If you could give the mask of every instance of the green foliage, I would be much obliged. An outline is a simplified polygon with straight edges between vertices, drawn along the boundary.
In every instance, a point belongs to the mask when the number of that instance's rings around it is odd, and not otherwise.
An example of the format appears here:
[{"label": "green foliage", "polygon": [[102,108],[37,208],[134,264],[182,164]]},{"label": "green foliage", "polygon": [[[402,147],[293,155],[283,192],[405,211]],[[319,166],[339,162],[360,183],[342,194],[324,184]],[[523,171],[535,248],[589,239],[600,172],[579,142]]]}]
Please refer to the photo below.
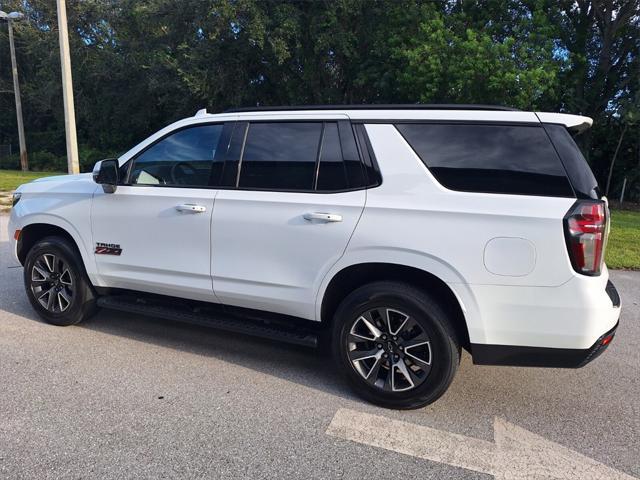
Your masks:
[{"label": "green foliage", "polygon": [[[479,19],[475,14],[461,9],[450,12],[435,12],[421,24],[411,46],[402,52],[408,60],[408,66],[403,73],[403,86],[422,102],[429,103],[447,102],[456,103],[494,103],[526,109],[537,109],[546,103],[553,102],[558,88],[558,77],[563,63],[555,58],[553,53],[554,45],[545,14],[536,8],[524,8],[519,1],[487,5]],[[519,8],[518,14],[506,24],[496,24],[491,20]]]},{"label": "green foliage", "polygon": [[[547,0],[335,0],[331,1],[249,0],[88,0],[67,2],[77,124],[83,170],[87,170],[97,158],[124,151],[171,121],[193,114],[200,107],[219,112],[230,107],[275,104],[464,102],[508,105],[520,108],[585,114],[594,118],[595,127],[580,140],[601,184],[605,184],[611,158],[624,127],[628,127],[614,169],[611,192],[618,193],[624,177],[637,179],[640,169],[640,123],[630,123],[640,84],[640,0],[561,0],[554,2]],[[23,10],[29,20],[15,25],[16,41],[28,151],[41,165],[64,166],[65,145],[55,2],[47,0],[4,0],[2,10]],[[6,29],[0,24],[0,144],[17,144]],[[638,191],[634,182],[629,191]]]},{"label": "green foliage", "polygon": [[13,155],[8,155],[0,158],[0,170],[5,169],[10,170],[15,169],[19,169],[20,165],[19,154],[11,154]]},{"label": "green foliage", "polygon": [[[34,172],[49,171],[62,171],[66,170],[66,159],[58,156],[48,151],[39,151],[29,154],[29,164],[30,170]],[[19,154],[14,154],[0,159],[0,169],[20,169],[20,159]]]},{"label": "green foliage", "polygon": [[640,211],[626,210],[612,210],[611,231],[607,248],[606,261],[609,268],[640,269]]}]

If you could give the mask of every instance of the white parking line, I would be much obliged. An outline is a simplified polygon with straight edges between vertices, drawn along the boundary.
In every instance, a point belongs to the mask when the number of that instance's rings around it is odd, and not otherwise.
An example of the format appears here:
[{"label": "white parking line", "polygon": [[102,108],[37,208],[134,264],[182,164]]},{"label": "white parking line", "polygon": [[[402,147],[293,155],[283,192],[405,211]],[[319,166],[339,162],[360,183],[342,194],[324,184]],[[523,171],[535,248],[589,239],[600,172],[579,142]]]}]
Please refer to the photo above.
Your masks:
[{"label": "white parking line", "polygon": [[347,409],[338,409],[326,432],[332,436],[478,472],[494,475],[497,479],[572,479],[579,480],[602,479],[636,480],[634,478],[560,445],[550,441],[497,417],[494,421],[494,435],[495,443],[383,417]]}]

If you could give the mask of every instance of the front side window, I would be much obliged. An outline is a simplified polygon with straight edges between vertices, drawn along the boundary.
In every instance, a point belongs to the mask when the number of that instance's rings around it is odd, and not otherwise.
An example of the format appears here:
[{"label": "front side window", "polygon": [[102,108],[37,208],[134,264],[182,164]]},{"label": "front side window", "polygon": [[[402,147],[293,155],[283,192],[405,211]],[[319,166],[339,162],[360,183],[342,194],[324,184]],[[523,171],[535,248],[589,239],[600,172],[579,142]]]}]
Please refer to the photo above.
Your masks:
[{"label": "front side window", "polygon": [[203,187],[208,186],[214,159],[223,128],[222,124],[202,125],[185,128],[169,135],[142,152],[133,160],[128,183],[136,185],[155,185],[168,186]]},{"label": "front side window", "polygon": [[424,124],[397,124],[396,127],[439,182],[444,186],[453,190],[476,192],[567,197],[575,197],[563,166],[544,129],[538,126],[510,125]]}]

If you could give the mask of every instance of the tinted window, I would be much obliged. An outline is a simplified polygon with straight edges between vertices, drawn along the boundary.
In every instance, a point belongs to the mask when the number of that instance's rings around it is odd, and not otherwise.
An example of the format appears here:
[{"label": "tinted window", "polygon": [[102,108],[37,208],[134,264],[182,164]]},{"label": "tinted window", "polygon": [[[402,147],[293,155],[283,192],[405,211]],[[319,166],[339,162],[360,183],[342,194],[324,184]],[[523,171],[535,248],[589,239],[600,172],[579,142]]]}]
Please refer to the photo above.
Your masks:
[{"label": "tinted window", "polygon": [[129,183],[133,184],[181,186],[208,186],[212,166],[222,129],[222,125],[202,125],[180,130],[164,138],[143,152],[133,160]]},{"label": "tinted window", "polygon": [[254,123],[250,124],[241,161],[239,187],[244,188],[249,188],[283,190],[313,190],[322,127],[322,123],[297,123],[280,122],[276,123]]},{"label": "tinted window", "polygon": [[534,126],[436,124],[397,124],[398,129],[439,182],[446,187],[454,190],[479,192],[574,197],[573,193],[562,164],[543,128]]},{"label": "tinted window", "polygon": [[[224,162],[219,185],[223,187],[236,187],[238,179],[238,166],[241,155],[246,133],[248,126],[248,122],[234,122],[230,134],[230,139],[228,144],[227,151],[223,158]],[[214,168],[218,167],[215,162]],[[219,147],[218,152],[221,151]],[[217,161],[218,156],[215,157]]]},{"label": "tinted window", "polygon": [[210,186],[219,187],[224,186],[222,179],[225,168],[225,162],[228,156],[228,154],[232,136],[237,122],[229,122],[224,124],[215,153],[211,170],[210,180]]},{"label": "tinted window", "polygon": [[380,185],[382,180],[379,172],[377,168],[377,164],[372,146],[370,144],[368,136],[366,133],[364,125],[360,124],[355,126],[359,143],[365,169],[362,173],[363,181],[366,176],[366,184],[371,187]]},{"label": "tinted window", "polygon": [[545,127],[562,161],[571,181],[573,187],[577,194],[582,197],[598,199],[600,197],[597,182],[585,158],[564,125],[546,124]]},{"label": "tinted window", "polygon": [[326,123],[325,125],[319,163],[317,186],[317,190],[323,191],[334,190],[343,190],[349,188],[347,177],[347,173],[343,159],[343,155],[340,143],[340,139],[338,131],[338,127],[336,123]]}]

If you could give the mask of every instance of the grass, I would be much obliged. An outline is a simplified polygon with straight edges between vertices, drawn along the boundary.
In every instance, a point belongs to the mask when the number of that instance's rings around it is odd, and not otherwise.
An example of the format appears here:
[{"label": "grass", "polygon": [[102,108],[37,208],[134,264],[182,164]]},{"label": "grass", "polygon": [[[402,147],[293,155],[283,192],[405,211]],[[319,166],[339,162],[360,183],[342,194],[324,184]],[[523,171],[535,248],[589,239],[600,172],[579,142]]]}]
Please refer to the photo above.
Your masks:
[{"label": "grass", "polygon": [[57,175],[61,175],[61,173],[51,172],[24,172],[17,170],[0,170],[0,191],[6,192],[10,192],[16,189],[20,185],[41,177]]},{"label": "grass", "polygon": [[[606,262],[609,268],[620,269],[631,269],[640,270],[640,210],[618,210],[612,209],[611,231],[606,256]],[[51,172],[24,172],[12,170],[0,170],[0,211],[9,209],[11,201],[10,193],[21,184],[42,177],[62,174]]]},{"label": "grass", "polygon": [[55,175],[59,175],[62,173],[50,172],[24,172],[17,170],[0,170],[0,212],[7,211],[11,208],[11,192],[17,188],[21,184],[26,183],[38,178]]},{"label": "grass", "polygon": [[606,256],[606,263],[609,268],[640,270],[640,211],[636,210],[611,210],[611,231]]}]

